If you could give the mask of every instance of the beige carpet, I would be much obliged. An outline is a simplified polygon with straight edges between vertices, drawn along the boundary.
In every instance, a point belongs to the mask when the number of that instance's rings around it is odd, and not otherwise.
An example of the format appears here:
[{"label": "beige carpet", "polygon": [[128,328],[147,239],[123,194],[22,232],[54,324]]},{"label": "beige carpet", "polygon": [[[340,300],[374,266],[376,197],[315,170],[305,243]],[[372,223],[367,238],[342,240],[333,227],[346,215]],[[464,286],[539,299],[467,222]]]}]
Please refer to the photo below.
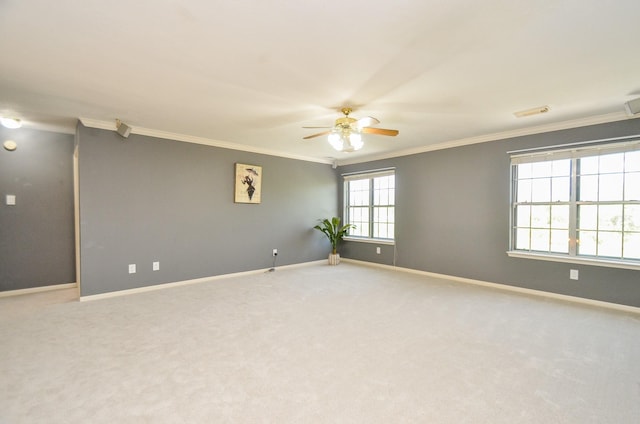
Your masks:
[{"label": "beige carpet", "polygon": [[343,262],[339,267],[316,265],[89,302],[71,302],[72,290],[0,299],[0,423],[532,423],[640,423],[640,316],[537,298]]}]

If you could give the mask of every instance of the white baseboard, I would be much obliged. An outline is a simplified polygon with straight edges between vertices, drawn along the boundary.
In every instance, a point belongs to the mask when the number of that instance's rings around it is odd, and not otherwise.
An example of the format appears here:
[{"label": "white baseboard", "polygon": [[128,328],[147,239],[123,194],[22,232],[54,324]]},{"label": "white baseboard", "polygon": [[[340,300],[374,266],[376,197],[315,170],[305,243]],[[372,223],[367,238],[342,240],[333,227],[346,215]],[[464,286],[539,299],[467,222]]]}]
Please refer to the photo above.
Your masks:
[{"label": "white baseboard", "polygon": [[495,289],[559,300],[591,306],[599,307],[637,314],[640,314],[640,308],[632,306],[613,303],[572,296],[537,290],[478,280],[412,269],[351,259],[343,258],[341,261],[355,263],[367,266],[376,267],[403,272],[421,275],[429,277],[443,279],[468,284],[487,287]]},{"label": "white baseboard", "polygon": [[73,288],[77,288],[77,283],[70,283],[38,287],[23,289],[13,290],[0,292],[0,298],[5,297],[15,296],[27,294],[31,294],[41,292],[56,290]]},{"label": "white baseboard", "polygon": [[[209,282],[221,279],[231,278],[243,276],[261,274],[269,272],[269,268],[249,271],[219,275],[175,282],[159,284],[137,288],[85,296],[80,296],[79,301],[91,301],[140,293],[188,285]],[[307,262],[276,267],[276,269],[288,269],[314,265],[320,263],[325,263],[326,259],[323,260]]]}]

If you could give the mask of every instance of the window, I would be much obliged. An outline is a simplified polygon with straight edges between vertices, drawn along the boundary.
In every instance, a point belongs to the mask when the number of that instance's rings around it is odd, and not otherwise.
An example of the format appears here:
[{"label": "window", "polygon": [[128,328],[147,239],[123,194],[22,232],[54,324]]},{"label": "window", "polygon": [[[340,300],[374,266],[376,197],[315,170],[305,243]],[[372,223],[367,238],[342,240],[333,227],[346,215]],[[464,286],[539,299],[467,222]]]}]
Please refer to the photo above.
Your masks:
[{"label": "window", "polygon": [[623,262],[640,265],[640,139],[622,143],[613,143],[515,155],[511,156],[512,170],[512,215],[511,250],[517,252],[593,260],[604,262]]},{"label": "window", "polygon": [[349,231],[349,237],[368,239],[394,239],[395,213],[395,170],[383,170],[364,174],[350,174],[344,176],[345,212],[345,223],[355,224],[356,228]]}]

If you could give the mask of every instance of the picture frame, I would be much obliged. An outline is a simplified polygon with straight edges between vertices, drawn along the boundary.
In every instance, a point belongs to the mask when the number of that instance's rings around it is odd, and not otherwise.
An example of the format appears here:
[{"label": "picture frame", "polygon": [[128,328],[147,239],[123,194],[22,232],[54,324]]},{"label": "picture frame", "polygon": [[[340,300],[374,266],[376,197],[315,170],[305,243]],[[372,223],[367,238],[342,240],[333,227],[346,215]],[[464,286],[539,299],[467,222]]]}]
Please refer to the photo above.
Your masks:
[{"label": "picture frame", "polygon": [[235,166],[235,194],[234,199],[235,203],[244,203],[257,204],[261,203],[261,196],[262,186],[261,182],[262,178],[262,167],[255,165],[236,163]]}]

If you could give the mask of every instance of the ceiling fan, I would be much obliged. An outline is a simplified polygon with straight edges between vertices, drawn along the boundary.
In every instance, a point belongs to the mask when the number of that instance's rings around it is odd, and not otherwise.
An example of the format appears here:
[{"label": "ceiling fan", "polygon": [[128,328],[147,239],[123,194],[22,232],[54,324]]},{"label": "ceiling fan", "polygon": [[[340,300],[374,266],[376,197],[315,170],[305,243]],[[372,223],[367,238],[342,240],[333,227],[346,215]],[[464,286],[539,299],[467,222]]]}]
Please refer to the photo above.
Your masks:
[{"label": "ceiling fan", "polygon": [[360,119],[356,119],[349,116],[352,111],[351,108],[346,107],[341,109],[345,117],[337,118],[333,127],[302,127],[305,128],[332,128],[329,130],[303,137],[303,139],[309,139],[325,135],[328,135],[328,141],[336,150],[344,152],[350,152],[358,150],[363,147],[363,143],[361,134],[373,134],[389,136],[396,136],[400,132],[397,130],[374,128],[371,126],[379,123],[378,119],[371,117],[365,117]]}]

